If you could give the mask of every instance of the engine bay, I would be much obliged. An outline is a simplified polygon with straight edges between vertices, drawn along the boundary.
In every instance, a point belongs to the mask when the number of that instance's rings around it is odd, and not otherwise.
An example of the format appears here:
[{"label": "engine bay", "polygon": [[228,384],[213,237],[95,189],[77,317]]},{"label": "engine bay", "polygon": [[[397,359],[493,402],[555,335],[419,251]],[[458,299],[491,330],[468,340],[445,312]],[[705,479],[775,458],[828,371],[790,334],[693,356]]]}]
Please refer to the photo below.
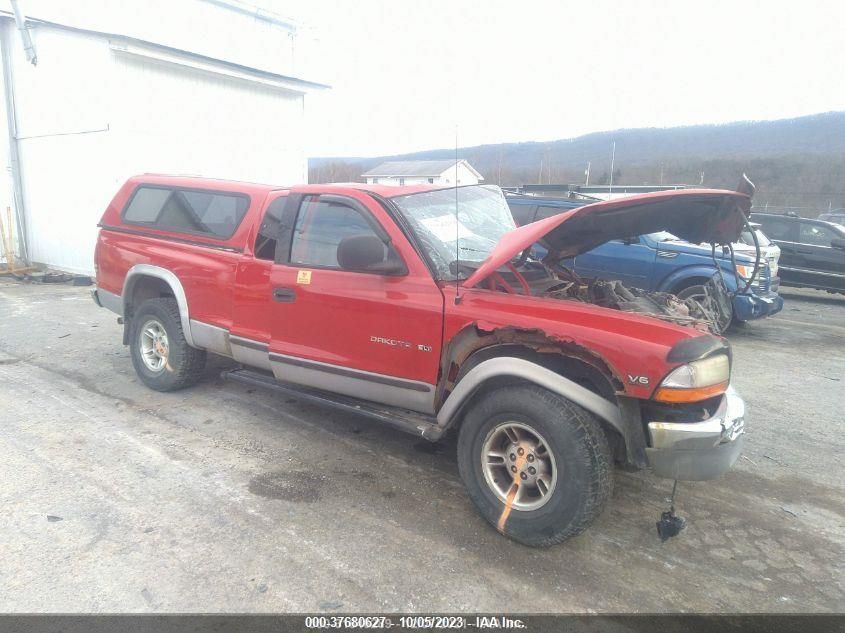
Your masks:
[{"label": "engine bay", "polygon": [[725,328],[725,318],[730,319],[731,310],[729,293],[718,273],[702,285],[702,293],[694,298],[682,299],[672,293],[646,290],[627,286],[617,280],[607,280],[596,278],[582,278],[573,271],[560,265],[552,267],[538,261],[524,261],[509,264],[504,268],[497,271],[487,279],[487,287],[491,290],[593,304],[601,307],[645,315],[662,320],[718,334]]}]

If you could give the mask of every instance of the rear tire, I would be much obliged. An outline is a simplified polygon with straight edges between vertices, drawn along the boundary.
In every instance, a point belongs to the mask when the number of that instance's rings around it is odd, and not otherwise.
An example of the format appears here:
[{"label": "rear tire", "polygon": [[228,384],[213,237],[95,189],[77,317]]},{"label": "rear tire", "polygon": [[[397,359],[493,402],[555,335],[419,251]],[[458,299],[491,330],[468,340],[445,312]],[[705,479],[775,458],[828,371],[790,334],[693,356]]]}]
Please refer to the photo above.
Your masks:
[{"label": "rear tire", "polygon": [[194,384],[201,378],[206,359],[206,352],[189,346],[184,336],[178,305],[174,298],[159,298],[146,300],[140,305],[131,319],[130,336],[130,347],[133,366],[143,383],[154,390],[166,392],[180,389]]},{"label": "rear tire", "polygon": [[[484,518],[505,535],[527,546],[548,546],[562,542],[584,531],[602,512],[612,492],[612,458],[604,432],[593,415],[566,399],[535,385],[516,385],[499,389],[484,396],[468,413],[461,427],[458,443],[458,463],[461,476],[470,497]],[[504,463],[499,463],[499,452]]]}]

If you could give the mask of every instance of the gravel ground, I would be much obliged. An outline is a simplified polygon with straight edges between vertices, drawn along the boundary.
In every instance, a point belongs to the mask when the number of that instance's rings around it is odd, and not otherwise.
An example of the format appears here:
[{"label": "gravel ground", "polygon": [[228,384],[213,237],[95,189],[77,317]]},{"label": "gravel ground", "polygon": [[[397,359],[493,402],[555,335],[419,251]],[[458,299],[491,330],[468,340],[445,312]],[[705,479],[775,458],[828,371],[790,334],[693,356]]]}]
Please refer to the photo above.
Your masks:
[{"label": "gravel ground", "polygon": [[845,296],[785,289],[786,306],[782,314],[731,333],[735,351],[735,385],[746,400],[748,427],[745,453],[731,472],[717,482],[681,484],[678,506],[690,525],[679,537],[661,544],[654,527],[671,485],[646,473],[615,472],[615,491],[609,508],[585,535],[546,551],[527,549],[500,536],[474,512],[457,475],[454,439],[435,446],[365,420],[218,380],[225,361],[210,362],[205,379],[193,389],[168,395],[150,391],[137,381],[113,314],[95,307],[84,288],[0,283],[0,612],[284,611],[709,612],[835,612],[844,605],[845,511],[843,412],[845,389]]}]

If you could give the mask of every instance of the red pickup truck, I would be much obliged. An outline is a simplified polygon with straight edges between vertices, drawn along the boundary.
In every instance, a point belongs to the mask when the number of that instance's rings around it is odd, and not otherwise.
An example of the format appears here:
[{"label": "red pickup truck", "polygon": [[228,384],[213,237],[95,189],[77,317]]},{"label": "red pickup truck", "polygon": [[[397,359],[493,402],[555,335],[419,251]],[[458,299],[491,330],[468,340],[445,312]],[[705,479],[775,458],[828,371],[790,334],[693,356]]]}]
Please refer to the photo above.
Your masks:
[{"label": "red pickup truck", "polygon": [[[207,351],[241,363],[228,377],[371,417],[433,441],[450,431],[458,432],[459,469],[469,495],[483,516],[504,534],[528,545],[551,545],[580,533],[599,515],[610,496],[614,461],[678,481],[716,478],[738,459],[744,432],[744,403],[730,386],[731,350],[725,339],[709,334],[708,309],[695,301],[622,287],[619,283],[579,278],[559,262],[606,241],[665,229],[688,241],[727,244],[738,239],[751,204],[748,193],[704,189],[651,194],[593,204],[516,229],[501,190],[485,184],[452,188],[337,184],[279,187],[201,178],[148,175],[133,177],[119,190],[102,217],[96,251],[96,303],[117,313],[139,378],[152,389],[167,391],[189,386],[201,378]],[[540,262],[532,256],[531,245],[549,235],[556,246]]]}]

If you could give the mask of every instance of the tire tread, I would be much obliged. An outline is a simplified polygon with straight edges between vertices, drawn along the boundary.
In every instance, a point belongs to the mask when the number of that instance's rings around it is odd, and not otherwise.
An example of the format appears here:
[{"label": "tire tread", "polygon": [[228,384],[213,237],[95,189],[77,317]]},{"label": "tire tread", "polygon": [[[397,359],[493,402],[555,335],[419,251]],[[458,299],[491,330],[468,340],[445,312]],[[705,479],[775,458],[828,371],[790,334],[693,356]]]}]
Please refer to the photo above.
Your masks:
[{"label": "tire tread", "polygon": [[132,328],[133,362],[138,370],[139,362],[134,351],[137,345],[137,324],[141,323],[146,315],[157,316],[157,310],[163,312],[169,322],[164,324],[166,329],[173,329],[168,332],[169,345],[171,358],[175,349],[182,360],[175,367],[171,366],[173,370],[170,380],[165,384],[158,382],[152,384],[138,371],[142,379],[151,388],[161,391],[170,391],[182,389],[196,384],[202,377],[207,355],[205,351],[192,347],[187,343],[182,325],[178,304],[175,299],[166,297],[145,300],[138,308],[133,319],[135,323]]},{"label": "tire tread", "polygon": [[570,524],[567,529],[538,542],[539,546],[551,546],[583,533],[604,510],[612,495],[613,483],[613,461],[610,449],[604,433],[594,415],[568,400],[562,398],[540,387],[534,387],[537,397],[545,398],[550,403],[561,407],[578,426],[578,432],[588,449],[594,466],[591,470],[592,477],[589,483],[585,506],[577,521]]},{"label": "tire tread", "polygon": [[[613,461],[611,451],[599,421],[594,415],[576,404],[544,388],[531,384],[524,384],[504,388],[490,394],[478,402],[465,419],[459,439],[459,456],[466,454],[461,449],[461,444],[472,444],[472,438],[464,435],[464,430],[481,428],[483,421],[501,412],[500,401],[512,403],[528,401],[541,404],[555,423],[568,424],[572,430],[580,459],[586,460],[588,477],[583,483],[582,499],[577,512],[569,523],[547,536],[513,533],[506,524],[504,531],[507,536],[529,546],[546,547],[561,543],[585,531],[604,510],[612,494],[613,484]],[[474,490],[470,482],[476,479],[472,473],[473,466],[459,459],[459,469],[471,498],[480,510],[487,501]],[[496,524],[482,509],[482,513],[491,524]]]}]

